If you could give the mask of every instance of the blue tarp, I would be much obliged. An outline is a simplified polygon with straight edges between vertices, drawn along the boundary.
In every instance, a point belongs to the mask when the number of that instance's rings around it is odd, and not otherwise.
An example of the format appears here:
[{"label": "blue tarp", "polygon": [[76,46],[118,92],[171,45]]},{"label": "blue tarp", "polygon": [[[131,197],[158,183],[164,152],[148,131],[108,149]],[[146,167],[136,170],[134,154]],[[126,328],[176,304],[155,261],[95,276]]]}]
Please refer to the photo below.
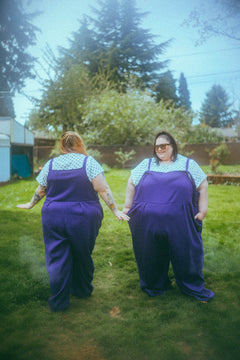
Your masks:
[{"label": "blue tarp", "polygon": [[17,172],[17,175],[24,178],[29,176],[33,173],[32,172],[28,159],[26,155],[12,155],[12,174],[16,174]]}]

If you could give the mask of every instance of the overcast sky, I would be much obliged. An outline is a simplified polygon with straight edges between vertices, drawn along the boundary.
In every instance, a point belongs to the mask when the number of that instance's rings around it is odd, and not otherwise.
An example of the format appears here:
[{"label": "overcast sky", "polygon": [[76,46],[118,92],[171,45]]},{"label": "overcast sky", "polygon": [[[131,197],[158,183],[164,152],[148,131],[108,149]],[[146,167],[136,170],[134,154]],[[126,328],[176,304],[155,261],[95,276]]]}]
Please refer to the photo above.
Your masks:
[{"label": "overcast sky", "polygon": [[[151,34],[158,36],[157,41],[163,42],[169,39],[174,39],[161,60],[170,59],[168,68],[173,74],[174,78],[178,81],[181,71],[185,75],[190,93],[193,111],[199,111],[207,92],[215,83],[223,86],[235,108],[239,108],[240,90],[240,67],[239,63],[240,53],[240,42],[221,37],[216,37],[209,40],[204,44],[200,46],[195,45],[198,35],[196,29],[183,26],[183,22],[194,8],[208,2],[208,0],[136,0],[137,8],[143,12],[148,11],[149,13],[142,22],[142,27],[150,30]],[[26,10],[39,10],[43,13],[32,22],[41,29],[41,33],[37,34],[37,45],[29,50],[43,64],[43,50],[48,43],[56,54],[58,46],[69,46],[68,40],[74,32],[78,30],[79,24],[78,20],[85,14],[91,15],[91,6],[96,6],[96,0],[31,0],[31,7]],[[14,101],[16,120],[23,124],[27,118],[34,105],[22,95],[16,94]],[[37,80],[27,80],[24,92],[30,96],[40,97],[41,91],[40,85]],[[35,68],[40,72],[39,66]]]}]

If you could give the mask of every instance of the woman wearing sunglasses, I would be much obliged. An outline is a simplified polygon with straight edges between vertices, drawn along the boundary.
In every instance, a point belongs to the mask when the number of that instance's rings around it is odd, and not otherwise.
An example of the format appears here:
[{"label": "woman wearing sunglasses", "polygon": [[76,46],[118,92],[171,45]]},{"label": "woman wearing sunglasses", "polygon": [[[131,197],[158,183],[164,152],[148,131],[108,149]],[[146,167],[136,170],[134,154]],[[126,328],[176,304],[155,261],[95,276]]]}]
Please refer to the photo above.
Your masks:
[{"label": "woman wearing sunglasses", "polygon": [[50,285],[52,295],[49,300],[50,311],[58,311],[66,309],[69,305],[70,293],[80,298],[90,296],[93,290],[92,284],[94,268],[93,260],[91,256],[103,217],[102,207],[99,201],[98,194],[100,195],[117,219],[121,221],[129,219],[127,215],[117,209],[113,196],[104,176],[104,170],[95,159],[87,155],[83,141],[77,133],[69,131],[62,136],[60,143],[61,155],[47,162],[37,178],[39,184],[31,201],[17,206],[23,209],[30,209],[46,195],[46,199],[42,208],[42,221],[45,246],[45,257],[47,270],[49,275]]},{"label": "woman wearing sunglasses", "polygon": [[153,158],[143,160],[137,167],[132,170],[127,186],[125,206],[123,212],[130,216],[129,226],[131,231],[134,251],[139,273],[141,289],[151,296],[161,295],[170,288],[171,284],[168,274],[171,261],[176,282],[182,292],[204,302],[208,301],[215,295],[212,291],[204,288],[204,280],[202,272],[204,257],[202,240],[201,236],[202,222],[208,210],[208,184],[204,173],[195,161],[179,154],[175,140],[168,132],[162,131],[157,134],[154,145]]}]

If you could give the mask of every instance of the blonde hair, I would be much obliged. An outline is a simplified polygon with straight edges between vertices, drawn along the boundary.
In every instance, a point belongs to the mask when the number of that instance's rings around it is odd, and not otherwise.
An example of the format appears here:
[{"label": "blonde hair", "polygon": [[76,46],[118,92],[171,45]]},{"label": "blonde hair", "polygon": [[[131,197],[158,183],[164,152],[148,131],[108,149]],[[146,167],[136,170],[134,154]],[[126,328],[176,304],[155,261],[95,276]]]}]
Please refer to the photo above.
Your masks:
[{"label": "blonde hair", "polygon": [[75,132],[71,131],[66,131],[68,132],[64,133],[60,141],[60,149],[61,153],[69,153],[73,152],[77,153],[81,153],[85,155],[88,155],[86,151],[85,146],[81,137]]}]

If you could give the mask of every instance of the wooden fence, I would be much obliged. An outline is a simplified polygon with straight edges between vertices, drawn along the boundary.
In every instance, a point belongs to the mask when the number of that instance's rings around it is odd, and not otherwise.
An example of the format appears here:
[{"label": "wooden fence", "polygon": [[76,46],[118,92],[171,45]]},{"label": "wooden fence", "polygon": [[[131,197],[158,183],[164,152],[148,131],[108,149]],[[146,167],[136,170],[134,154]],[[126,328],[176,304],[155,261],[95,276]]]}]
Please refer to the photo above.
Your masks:
[{"label": "wooden fence", "polygon": [[[117,156],[116,156],[115,152],[120,150],[120,149],[124,152],[128,152],[134,150],[136,154],[135,154],[133,159],[129,161],[126,166],[129,168],[136,166],[139,162],[145,158],[151,157],[153,153],[153,146],[101,146],[97,145],[93,147],[89,146],[89,149],[94,149],[100,151],[100,162],[106,164],[111,167],[119,165],[119,164],[116,160]],[[209,152],[220,144],[207,144],[190,144],[185,146],[184,150],[184,154],[187,154],[191,158],[197,161],[198,165],[209,165]],[[35,139],[34,153],[34,157],[38,160],[42,159],[49,160],[49,155],[54,147],[54,140],[50,140],[50,142],[44,141],[40,142]],[[240,142],[235,142],[231,143],[226,143],[230,154],[225,158],[224,163],[230,165],[240,164]]]}]

